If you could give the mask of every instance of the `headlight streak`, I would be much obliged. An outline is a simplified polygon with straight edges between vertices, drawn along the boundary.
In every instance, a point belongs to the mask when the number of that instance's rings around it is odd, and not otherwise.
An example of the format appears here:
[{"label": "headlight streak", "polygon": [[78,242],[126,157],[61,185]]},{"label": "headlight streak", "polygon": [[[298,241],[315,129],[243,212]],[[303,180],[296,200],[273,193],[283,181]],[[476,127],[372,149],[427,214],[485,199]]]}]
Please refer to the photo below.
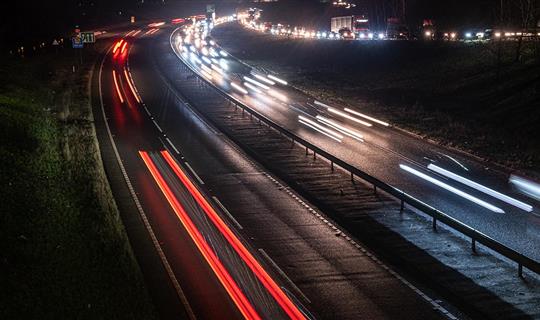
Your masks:
[{"label": "headlight streak", "polygon": [[350,109],[348,108],[344,108],[345,111],[360,117],[367,119],[371,121],[382,125],[387,127],[390,126],[389,123],[382,121],[364,114]]},{"label": "headlight streak", "polygon": [[511,175],[509,179],[509,183],[513,185],[521,192],[533,198],[533,199],[540,200],[540,184],[536,183],[515,175]]},{"label": "headlight streak", "polygon": [[274,81],[270,80],[265,77],[258,74],[254,74],[254,77],[270,85],[275,85],[276,83]]},{"label": "headlight streak", "polygon": [[248,94],[248,91],[246,90],[240,85],[234,82],[232,82],[230,83],[231,87],[232,87],[238,91],[244,94]]},{"label": "headlight streak", "polygon": [[518,200],[496,191],[490,188],[484,186],[478,183],[458,175],[454,173],[433,164],[429,164],[427,169],[429,169],[451,179],[461,183],[479,191],[489,195],[502,201],[528,212],[532,212],[532,206],[522,202]]},{"label": "headlight streak", "polygon": [[271,89],[270,89],[267,91],[269,95],[274,97],[283,102],[287,102],[288,101],[288,97],[283,94],[280,93],[275,90]]},{"label": "headlight streak", "polygon": [[254,84],[263,89],[267,90],[271,89],[269,87],[249,77],[245,76],[244,75],[243,79]]},{"label": "headlight streak", "polygon": [[206,63],[209,65],[213,64],[212,63],[212,61],[205,56],[202,56],[201,59]]},{"label": "headlight streak", "polygon": [[221,56],[226,57],[228,57],[228,53],[223,50],[220,50],[219,52]]},{"label": "headlight streak", "polygon": [[319,115],[316,116],[316,117],[318,121],[319,121],[331,127],[348,136],[361,142],[365,142],[363,135],[354,130],[348,128],[343,126],[338,123],[334,122],[334,121]]},{"label": "headlight streak", "polygon": [[224,71],[225,70],[223,70],[219,67],[214,64],[213,65],[212,63],[211,68],[222,75],[226,75]]},{"label": "headlight streak", "polygon": [[371,127],[372,125],[372,124],[359,119],[351,116],[334,108],[330,107],[329,106],[327,110],[332,113],[336,114],[345,118],[353,121],[368,127]]},{"label": "headlight streak", "polygon": [[268,78],[277,82],[283,85],[288,85],[288,83],[286,81],[272,75],[267,75]]},{"label": "headlight streak", "polygon": [[469,194],[460,190],[441,181],[419,171],[411,167],[406,165],[400,164],[400,168],[416,176],[434,184],[444,189],[464,198],[481,206],[487,209],[497,213],[504,213],[504,210],[488,203]]},{"label": "headlight streak", "polygon": [[310,127],[323,134],[341,143],[344,136],[340,134],[339,133],[325,127],[312,120],[308,119],[309,118],[300,115],[299,118],[299,122]]},{"label": "headlight streak", "polygon": [[253,85],[247,82],[242,83],[248,88],[252,90],[257,93],[262,94],[262,91]]},{"label": "headlight streak", "polygon": [[450,156],[443,153],[438,153],[445,157],[449,159],[458,165],[466,171],[468,171],[470,170],[466,167],[456,159]]}]

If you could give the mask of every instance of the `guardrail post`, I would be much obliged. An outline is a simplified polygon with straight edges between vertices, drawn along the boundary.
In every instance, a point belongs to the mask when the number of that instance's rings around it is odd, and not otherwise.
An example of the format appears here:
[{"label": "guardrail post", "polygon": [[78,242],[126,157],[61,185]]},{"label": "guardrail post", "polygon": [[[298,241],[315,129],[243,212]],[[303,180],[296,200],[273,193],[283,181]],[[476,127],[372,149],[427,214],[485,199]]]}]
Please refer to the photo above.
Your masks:
[{"label": "guardrail post", "polygon": [[522,264],[518,263],[518,276],[521,278],[523,278],[523,268]]},{"label": "guardrail post", "polygon": [[313,154],[313,158],[315,161],[316,157],[316,152],[314,149]]},{"label": "guardrail post", "polygon": [[471,237],[472,242],[471,240],[471,248],[473,253],[475,254],[477,253],[476,246],[476,240],[472,238]]},{"label": "guardrail post", "polygon": [[244,114],[245,110],[246,109],[242,108],[242,117],[244,117]]},{"label": "guardrail post", "polygon": [[351,177],[351,182],[354,183],[354,175],[351,171],[350,175]]},{"label": "guardrail post", "polygon": [[308,150],[309,150],[307,146],[306,145],[305,151],[306,149],[306,157],[308,154]]},{"label": "guardrail post", "polygon": [[333,173],[334,169],[334,162],[333,161],[329,161],[331,162],[331,170]]},{"label": "guardrail post", "polygon": [[433,230],[437,230],[437,219],[434,217],[433,216],[432,225]]},{"label": "guardrail post", "polygon": [[405,203],[403,199],[401,199],[400,213],[401,212],[403,212],[404,211],[404,207]]},{"label": "guardrail post", "polygon": [[377,186],[375,185],[373,185],[375,195],[376,193],[377,195]]}]

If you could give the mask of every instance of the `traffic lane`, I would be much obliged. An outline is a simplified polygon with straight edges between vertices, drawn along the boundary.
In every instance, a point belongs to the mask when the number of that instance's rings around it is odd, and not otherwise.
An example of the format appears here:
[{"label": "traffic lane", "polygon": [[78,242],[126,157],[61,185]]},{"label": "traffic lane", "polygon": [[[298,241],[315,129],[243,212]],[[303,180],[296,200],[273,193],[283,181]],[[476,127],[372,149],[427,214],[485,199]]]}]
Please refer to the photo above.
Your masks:
[{"label": "traffic lane", "polygon": [[[487,185],[522,201],[537,205],[538,201],[527,197],[513,188],[509,183],[509,174],[499,169],[486,168],[485,164],[463,154],[455,152],[411,136],[393,128],[384,126],[368,120],[374,125],[370,128],[348,122],[363,134],[366,139],[366,143],[371,144],[385,152],[394,153],[394,155],[420,163],[435,163],[457,171],[482,184]],[[338,117],[315,103],[305,94],[290,86],[285,87],[279,86],[281,90],[289,97],[289,101],[295,101],[288,106],[300,113],[313,115],[322,114],[336,121],[345,123],[348,121]],[[254,73],[265,74],[255,68],[251,68],[235,60],[229,60],[230,68],[238,81],[244,76],[249,76],[253,78]],[[505,211],[518,211],[513,208],[509,208]],[[535,214],[540,215],[537,207]],[[343,111],[339,106],[333,106]]]},{"label": "traffic lane", "polygon": [[[393,186],[398,188],[446,213],[452,217],[474,228],[535,259],[540,260],[540,242],[538,237],[531,237],[531,234],[540,234],[540,222],[537,217],[477,191],[463,186],[438,175],[429,174],[451,185],[505,210],[506,214],[500,214],[489,210],[423,180],[400,169],[400,164],[405,164],[419,170],[426,167],[407,159],[395,155],[390,152],[383,152],[364,143],[354,142],[352,146],[344,143],[340,144],[298,123],[290,120],[291,116],[283,115],[274,115],[270,116],[279,123],[292,122],[288,129],[332,154]],[[267,109],[265,114],[271,113]]]},{"label": "traffic lane", "polygon": [[[380,152],[374,148],[365,149],[353,148],[340,148],[335,142],[306,132],[305,128],[299,128],[297,121],[297,115],[289,109],[281,112],[260,104],[256,109],[268,116],[278,123],[283,124],[291,130],[305,136],[311,134],[311,138],[306,138],[334,154],[338,154],[345,160],[405,191],[447,213],[451,216],[479,230],[517,250],[538,260],[537,242],[529,236],[531,227],[529,223],[535,217],[530,215],[516,214],[514,208],[503,204],[499,205],[509,213],[503,216],[497,215],[476,205],[455,197],[435,186],[418,184],[415,178],[404,174],[399,167],[400,161],[411,160],[407,158],[401,159],[390,156],[388,150]],[[232,93],[238,97],[237,93]],[[303,133],[298,132],[303,129]],[[516,218],[511,220],[512,216]],[[478,195],[482,197],[486,195]]]},{"label": "traffic lane", "polygon": [[[263,318],[277,319],[284,318],[283,310],[272,297],[269,292],[256,277],[254,272],[247,268],[244,261],[240,259],[236,251],[232,250],[223,239],[222,235],[216,230],[214,225],[210,224],[205,213],[198,212],[200,214],[193,214],[193,219],[201,229],[205,231],[205,236],[213,247],[220,250],[215,250],[221,261],[225,261],[227,266],[231,266],[228,270],[235,280],[240,284],[246,295],[252,301]],[[168,93],[164,84],[157,86],[156,83],[160,83],[159,77],[151,72],[153,65],[139,52],[131,57],[130,62],[133,76],[149,110],[156,115],[156,120],[162,118],[173,119],[173,127],[183,128],[184,124],[171,116],[171,109],[176,107],[169,99],[172,93]],[[187,206],[190,212],[200,211],[200,208],[193,206],[191,197],[178,192],[177,197],[183,200],[182,204]],[[160,126],[166,131],[171,143],[175,143],[175,137],[164,123],[160,121]],[[150,48],[152,47],[141,40],[140,46],[145,46]],[[176,183],[172,183],[176,190],[182,189]],[[170,148],[171,153],[175,153],[174,148]]]},{"label": "traffic lane", "polygon": [[[157,93],[154,98],[161,103],[149,103],[148,85],[143,85],[141,90],[146,96],[147,104],[171,139],[205,183],[208,189],[212,191],[244,228],[243,232],[284,266],[296,266],[288,271],[299,281],[298,286],[307,289],[306,293],[314,306],[327,318],[354,319],[362,316],[370,318],[402,318],[403,313],[413,318],[439,318],[429,305],[361,253],[342,237],[336,237],[334,232],[300,203],[283,191],[230,144],[224,143],[222,134],[217,134],[171,95]],[[152,77],[150,70],[141,68],[138,63],[133,72],[137,82],[157,83],[160,79]],[[301,294],[293,289],[290,290],[301,299]]]},{"label": "traffic lane", "polygon": [[[509,173],[487,168],[485,164],[464,155],[416,138],[399,131],[356,116],[356,117],[374,125],[370,127],[363,126],[327,111],[325,107],[315,104],[311,98],[291,86],[279,86],[279,90],[284,92],[295,105],[283,103],[269,105],[273,108],[291,108],[300,114],[316,116],[320,114],[348,127],[353,128],[363,135],[367,143],[386,152],[391,153],[404,159],[427,164],[434,163],[445,167],[467,177],[511,196],[521,201],[538,204],[538,202],[519,193],[508,183]],[[231,60],[233,73],[241,73],[245,76],[252,76],[253,72],[262,73],[254,69],[250,69],[239,62]],[[347,114],[341,107],[333,105],[337,109]],[[519,212],[513,208],[509,208],[505,211]],[[298,110],[298,104],[304,107]],[[255,101],[247,101],[251,105]],[[535,214],[540,214],[537,209]]]},{"label": "traffic lane", "polygon": [[[157,186],[152,180],[138,155],[138,150],[160,150],[164,148],[158,139],[159,133],[157,129],[145,119],[139,106],[130,106],[120,103],[116,96],[111,72],[104,72],[103,77],[103,95],[105,100],[106,114],[117,147],[125,168],[134,188],[138,193],[139,199],[143,208],[148,214],[148,219],[173,270],[187,296],[194,313],[200,318],[207,319],[214,319],[224,316],[231,319],[238,319],[242,317],[213,272],[206,263],[178,220]],[[104,70],[109,70],[117,66],[107,63]]]}]

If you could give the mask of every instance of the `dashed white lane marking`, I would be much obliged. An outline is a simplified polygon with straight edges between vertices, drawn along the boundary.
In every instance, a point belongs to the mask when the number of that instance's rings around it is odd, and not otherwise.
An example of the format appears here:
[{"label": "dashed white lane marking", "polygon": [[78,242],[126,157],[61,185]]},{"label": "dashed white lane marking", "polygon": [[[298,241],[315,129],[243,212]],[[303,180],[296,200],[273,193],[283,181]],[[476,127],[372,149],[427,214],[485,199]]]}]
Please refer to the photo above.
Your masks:
[{"label": "dashed white lane marking", "polygon": [[185,164],[192,173],[194,176],[198,181],[201,185],[202,185],[206,184],[204,182],[195,171],[187,161],[186,160]]},{"label": "dashed white lane marking", "polygon": [[222,211],[226,213],[226,214],[233,222],[239,229],[243,230],[243,228],[241,224],[235,219],[229,211],[221,202],[216,196],[212,196],[212,198],[218,205],[222,210]]},{"label": "dashed white lane marking", "polygon": [[179,150],[176,147],[168,137],[165,138],[166,140],[174,150],[177,154],[180,154]]},{"label": "dashed white lane marking", "polygon": [[[193,320],[197,318],[196,317],[173,271],[171,266],[166,257],[163,250],[160,245],[158,240],[139,200],[128,176],[122,161],[111,131],[108,122],[104,121],[111,144],[118,164],[130,193],[134,201],[140,216],[147,231],[157,252],[169,278],[180,300],[184,307],[189,318]],[[102,60],[99,71],[98,85],[100,100],[102,115],[104,119],[107,119],[104,107],[102,88],[102,71],[105,59],[109,53],[110,49],[109,49]]]},{"label": "dashed white lane marking", "polygon": [[311,300],[307,297],[285,273],[262,248],[257,249],[261,254],[276,270],[291,286],[295,291],[297,291],[305,301],[311,304]]},{"label": "dashed white lane marking", "polygon": [[284,191],[301,205],[318,218],[325,224],[332,229],[335,233],[340,235],[352,245],[389,273],[389,274],[393,276],[416,293],[422,298],[433,306],[434,309],[438,311],[449,319],[454,320],[459,319],[446,309],[415,286],[396,272],[381,261],[378,258],[361,246],[343,231],[328,220],[294,193],[291,190],[269,174],[264,171],[264,175],[278,186],[278,188]]},{"label": "dashed white lane marking", "polygon": [[161,134],[162,132],[163,134],[163,130],[162,129],[154,119],[152,119],[152,121],[156,127],[157,127]]},{"label": "dashed white lane marking", "polygon": [[[276,184],[279,188],[283,190],[294,199],[331,228],[333,230],[340,235],[355,247],[380,266],[405,285],[411,289],[440,312],[448,318],[452,320],[457,319],[456,317],[434,300],[432,299],[415,286],[386,265],[381,262],[380,260],[358,244],[344,232],[335,226],[313,208],[311,207],[288,188],[275,179],[269,174],[263,171],[263,174]],[[168,87],[172,90],[176,97],[180,99],[187,106],[191,109],[191,107],[177,95],[175,89],[174,91],[166,81]],[[267,257],[278,270],[282,270],[270,258],[264,251],[260,252]],[[254,167],[259,168],[259,165],[253,162],[250,157],[245,157]],[[210,126],[204,119],[200,119],[213,131],[216,131],[213,126]],[[182,60],[174,48],[171,41],[171,47],[180,60]],[[295,284],[285,275],[286,279],[290,281],[292,285],[297,288]],[[198,114],[194,112],[196,116],[200,118]],[[234,145],[234,149],[239,150]],[[188,163],[185,164],[190,168]]]}]

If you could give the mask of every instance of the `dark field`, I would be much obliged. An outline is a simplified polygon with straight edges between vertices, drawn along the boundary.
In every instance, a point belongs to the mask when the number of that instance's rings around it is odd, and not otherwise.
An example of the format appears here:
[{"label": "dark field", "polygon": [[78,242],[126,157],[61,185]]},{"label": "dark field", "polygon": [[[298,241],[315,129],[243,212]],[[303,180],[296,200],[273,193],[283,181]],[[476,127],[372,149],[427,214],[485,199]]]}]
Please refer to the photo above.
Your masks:
[{"label": "dark field", "polygon": [[278,72],[295,86],[319,99],[342,105],[347,105],[388,120],[399,127],[447,145],[453,146],[491,160],[520,169],[537,171],[540,166],[540,141],[534,138],[538,134],[540,117],[540,48],[537,42],[525,43],[519,61],[515,61],[517,43],[513,42],[500,43],[500,60],[498,60],[499,44],[388,41],[380,42],[360,42],[297,40],[290,40],[245,30],[237,25],[224,25],[213,32],[219,43],[234,55],[250,64]]},{"label": "dark field", "polygon": [[1,56],[4,63],[0,70],[0,248],[1,255],[0,268],[0,319],[154,319],[155,315],[138,266],[135,260],[100,163],[89,106],[87,86],[89,68],[73,74],[71,70],[72,51],[57,54],[47,53],[31,58],[21,59]]}]

